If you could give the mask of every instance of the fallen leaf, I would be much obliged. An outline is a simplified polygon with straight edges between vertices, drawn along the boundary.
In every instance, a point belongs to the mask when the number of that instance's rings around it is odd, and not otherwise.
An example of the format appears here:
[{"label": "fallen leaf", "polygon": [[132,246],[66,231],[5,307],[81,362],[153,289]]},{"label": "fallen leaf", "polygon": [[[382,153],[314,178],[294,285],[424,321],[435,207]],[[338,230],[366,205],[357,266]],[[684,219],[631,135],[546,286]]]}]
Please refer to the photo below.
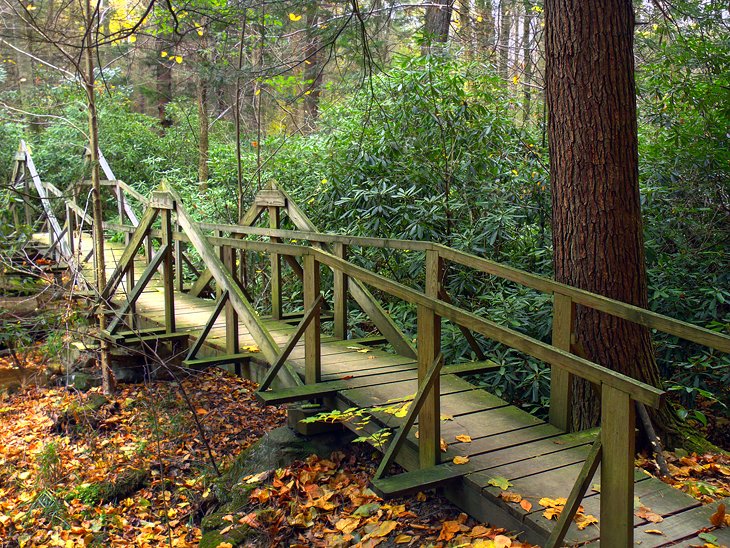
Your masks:
[{"label": "fallen leaf", "polygon": [[595,516],[583,514],[582,513],[578,513],[574,516],[573,520],[576,524],[579,530],[583,530],[587,527],[592,524],[597,524],[598,520]]},{"label": "fallen leaf", "polygon": [[416,500],[420,502],[425,502],[427,499],[427,497],[425,493],[419,491],[416,496]]},{"label": "fallen leaf", "polygon": [[448,449],[448,445],[446,441],[442,438],[440,438],[440,448],[441,452],[446,452]]},{"label": "fallen leaf", "polygon": [[452,540],[456,533],[460,532],[461,528],[461,524],[454,520],[452,521],[445,521],[442,526],[439,536],[438,535],[437,541],[448,541]]},{"label": "fallen leaf", "polygon": [[345,534],[349,534],[353,532],[359,525],[361,520],[357,517],[346,517],[341,519],[335,523],[335,528]]},{"label": "fallen leaf", "polygon": [[653,512],[651,509],[644,506],[642,506],[634,513],[637,517],[641,518],[653,523],[659,523],[663,521],[663,518],[659,515]]},{"label": "fallen leaf", "polygon": [[505,477],[498,476],[488,480],[488,484],[499,488],[505,491],[512,485]]},{"label": "fallen leaf", "polygon": [[664,534],[661,530],[655,529],[649,529],[644,531],[645,533],[650,534],[660,535],[664,535]]},{"label": "fallen leaf", "polygon": [[463,456],[455,456],[452,462],[457,465],[461,465],[465,464],[469,462],[469,457]]},{"label": "fallen leaf", "polygon": [[522,497],[520,494],[508,491],[502,491],[499,496],[504,500],[508,502],[518,503],[522,501]]},{"label": "fallen leaf", "polygon": [[520,500],[520,505],[525,512],[530,512],[532,508],[532,503],[525,499],[524,498],[521,502]]},{"label": "fallen leaf", "polygon": [[550,520],[554,519],[557,520],[560,515],[562,511],[562,507],[558,508],[553,507],[549,507],[543,512],[543,516],[547,519]]},{"label": "fallen leaf", "polygon": [[411,542],[413,538],[412,536],[405,534],[399,534],[393,541],[397,544],[406,544]]},{"label": "fallen leaf", "polygon": [[508,548],[512,546],[512,539],[503,535],[497,535],[494,539],[494,544],[495,548]]},{"label": "fallen leaf", "polygon": [[391,532],[397,527],[398,523],[397,521],[384,521],[379,525],[377,529],[369,534],[370,538],[379,538],[387,536]]},{"label": "fallen leaf", "polygon": [[460,442],[465,443],[471,443],[472,439],[469,435],[465,434],[461,434],[456,436],[455,435],[455,439]]},{"label": "fallen leaf", "polygon": [[714,527],[721,527],[725,524],[726,508],[724,503],[718,504],[717,511],[710,517],[710,521]]}]

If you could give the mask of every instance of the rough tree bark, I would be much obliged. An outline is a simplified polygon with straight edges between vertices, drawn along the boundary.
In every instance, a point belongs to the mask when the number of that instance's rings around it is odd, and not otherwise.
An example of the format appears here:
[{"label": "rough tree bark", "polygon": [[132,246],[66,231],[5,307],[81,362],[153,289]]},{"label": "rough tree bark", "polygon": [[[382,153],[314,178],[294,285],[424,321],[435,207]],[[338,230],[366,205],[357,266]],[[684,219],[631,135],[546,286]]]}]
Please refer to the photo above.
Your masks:
[{"label": "rough tree bark", "polygon": [[303,78],[307,86],[307,92],[304,96],[303,103],[304,118],[306,123],[312,123],[316,121],[319,113],[319,105],[323,76],[321,63],[322,57],[320,49],[321,45],[320,37],[318,31],[318,5],[315,3],[310,3],[307,8],[306,15],[306,26],[307,30],[305,50],[305,60],[303,72]]},{"label": "rough tree bark", "polygon": [[499,41],[498,40],[499,54],[499,73],[504,79],[508,79],[509,73],[510,45],[510,41],[513,18],[513,12],[515,4],[515,0],[501,0],[500,7]]},{"label": "rough tree bark", "polygon": [[173,91],[172,88],[173,83],[172,74],[172,62],[162,56],[162,52],[166,50],[166,41],[159,33],[155,38],[156,60],[155,58],[156,84],[156,93],[158,117],[163,130],[171,125],[171,121],[166,117],[166,107],[172,98]]},{"label": "rough tree bark", "polygon": [[[476,29],[477,27],[477,38],[478,48],[484,53],[491,57],[494,53],[495,49],[495,24],[493,10],[493,4],[492,0],[476,0],[477,20]],[[477,19],[481,17],[481,22]]]},{"label": "rough tree bark", "polygon": [[[638,179],[638,148],[633,47],[634,16],[631,0],[603,0],[595,2],[580,0],[546,0],[545,5],[546,27],[546,88],[549,118],[548,126],[553,213],[554,269],[558,281],[642,307],[648,306],[647,288]],[[578,306],[576,325],[577,343],[589,359],[652,385],[660,386],[660,379],[649,331],[633,323]],[[598,421],[599,399],[587,383],[575,382],[573,389],[573,425],[576,429],[594,426]],[[664,435],[675,431],[676,423],[671,412],[666,408],[654,417]]]},{"label": "rough tree bark", "polygon": [[524,65],[523,74],[523,83],[524,89],[523,98],[523,109],[525,122],[529,121],[531,110],[531,90],[533,66],[532,53],[532,34],[531,30],[532,24],[532,4],[531,0],[523,0],[524,13],[523,26],[523,61]]},{"label": "rough tree bark", "polygon": [[453,7],[453,0],[435,0],[432,5],[426,8],[424,34],[424,43],[422,49],[424,55],[430,53],[432,44],[444,44],[448,41],[449,29]]}]

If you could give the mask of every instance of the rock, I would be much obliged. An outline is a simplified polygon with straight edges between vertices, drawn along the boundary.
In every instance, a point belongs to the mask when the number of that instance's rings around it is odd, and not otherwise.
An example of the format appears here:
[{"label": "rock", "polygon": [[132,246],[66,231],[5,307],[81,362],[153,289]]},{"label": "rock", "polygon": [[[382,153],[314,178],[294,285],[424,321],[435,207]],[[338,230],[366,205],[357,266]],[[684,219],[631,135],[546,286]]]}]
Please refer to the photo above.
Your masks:
[{"label": "rock", "polygon": [[90,505],[95,505],[107,502],[116,502],[126,498],[133,494],[146,484],[150,474],[148,470],[137,469],[131,468],[124,471],[113,481],[105,481],[84,486],[76,489],[70,493],[66,498],[70,500],[77,498]]},{"label": "rock", "polygon": [[99,375],[94,375],[82,372],[75,372],[64,376],[63,379],[63,383],[66,387],[73,388],[82,392],[86,392],[93,387],[101,386],[101,379]]}]

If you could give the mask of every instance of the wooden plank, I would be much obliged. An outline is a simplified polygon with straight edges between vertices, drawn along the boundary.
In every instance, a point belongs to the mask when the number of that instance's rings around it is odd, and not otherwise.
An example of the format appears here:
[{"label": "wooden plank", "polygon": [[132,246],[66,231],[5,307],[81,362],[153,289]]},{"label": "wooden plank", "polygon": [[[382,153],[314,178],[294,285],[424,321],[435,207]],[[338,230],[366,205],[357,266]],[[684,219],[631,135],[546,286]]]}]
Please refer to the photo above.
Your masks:
[{"label": "wooden plank", "polygon": [[[549,422],[561,430],[570,431],[570,414],[572,391],[572,374],[558,365],[551,365],[550,396]],[[571,338],[575,319],[575,306],[570,297],[556,292],[553,297],[552,345],[570,353]]]},{"label": "wooden plank", "polygon": [[[282,267],[281,256],[277,253],[270,253],[270,283],[271,305],[271,315],[273,319],[280,319],[282,315],[282,281],[281,277],[282,271]],[[272,206],[268,208],[270,227],[274,229],[279,228],[280,220],[280,208]],[[278,243],[278,238],[271,237],[271,242]],[[283,195],[282,202],[284,202]],[[259,194],[264,191],[260,191]]]},{"label": "wooden plank", "polygon": [[633,480],[635,445],[635,407],[629,394],[607,385],[603,385],[601,395],[601,437],[603,448],[601,467],[601,543],[605,546],[633,546]]},{"label": "wooden plank", "polygon": [[167,254],[168,246],[163,245],[157,252],[143,272],[135,285],[129,293],[127,298],[120,311],[113,311],[116,316],[108,326],[108,330],[111,334],[115,334],[122,322],[125,314],[127,314],[137,301],[162,262]]},{"label": "wooden plank", "polygon": [[206,323],[205,323],[201,332],[194,343],[189,350],[186,360],[194,360],[204,343],[226,303],[227,303],[229,294],[226,290],[218,300]]},{"label": "wooden plank", "polygon": [[[240,350],[239,347],[239,319],[234,307],[228,298],[225,307],[225,328],[226,354],[238,354]],[[236,259],[237,251],[229,247],[222,247],[223,262],[225,267],[236,284],[238,282],[237,278]]]},{"label": "wooden plank", "polygon": [[203,358],[187,359],[182,362],[183,367],[186,367],[198,370],[204,369],[208,367],[216,366],[224,364],[245,362],[255,357],[256,353],[246,352],[242,353],[217,355]]},{"label": "wooden plank", "polygon": [[[726,498],[707,505],[694,508],[666,518],[659,524],[648,524],[637,528],[635,532],[635,542],[640,544],[642,548],[652,548],[669,545],[675,542],[695,537],[703,529],[712,528],[709,519],[721,503],[730,508],[730,498]],[[728,528],[711,530],[710,534],[718,536],[719,546],[730,541],[730,532]],[[662,535],[657,535],[645,532],[654,529],[662,530]],[[606,522],[605,516],[602,516],[602,532]],[[603,545],[603,536],[601,541]]]},{"label": "wooden plank", "polygon": [[[394,460],[407,437],[418,416],[421,433],[419,440],[419,448],[424,436],[424,425],[420,420],[420,413],[434,391],[434,387],[439,379],[441,369],[443,365],[443,355],[439,353],[423,376],[419,369],[419,388],[397,433],[390,443],[373,477],[374,480],[382,478]],[[435,466],[435,462],[429,466]],[[422,450],[418,453],[422,455]]]},{"label": "wooden plank", "polygon": [[[343,339],[347,339],[348,311],[348,280],[346,275],[342,271],[335,270],[333,273],[333,310],[334,314],[333,331],[335,338]],[[347,259],[347,247],[341,243],[335,243],[333,247],[333,252],[338,258]]]},{"label": "wooden plank", "polygon": [[313,255],[308,255],[303,258],[304,285],[303,295],[305,308],[313,310],[311,319],[306,327],[304,336],[305,356],[305,384],[312,384],[321,382],[321,325],[319,313],[320,304],[316,304],[320,299],[320,266]]},{"label": "wooden plank", "polygon": [[661,390],[569,353],[469,312],[430,297],[421,292],[413,289],[357,266],[313,247],[312,251],[322,263],[345,272],[352,278],[356,278],[390,294],[414,304],[425,306],[440,316],[456,324],[461,324],[470,329],[548,363],[558,364],[573,374],[597,384],[604,383],[629,393],[631,397],[653,407],[659,407],[665,392]]},{"label": "wooden plank", "polygon": [[314,320],[323,298],[320,294],[310,306],[297,328],[292,334],[274,363],[268,371],[266,376],[261,382],[257,391],[263,392],[268,389],[276,376],[279,370],[285,363],[292,351],[311,322]]},{"label": "wooden plank", "polygon": [[[172,333],[176,331],[175,318],[174,280],[173,258],[172,255],[173,247],[172,234],[171,213],[171,209],[160,209],[160,217],[162,228],[162,247],[165,251],[162,261],[162,279],[165,308],[165,326],[168,333]],[[172,207],[174,203],[171,196],[168,197]]]},{"label": "wooden plank", "polygon": [[188,294],[193,297],[198,297],[208,286],[213,280],[213,275],[209,269],[205,269],[200,275],[189,291]]},{"label": "wooden plank", "polygon": [[132,236],[129,245],[126,246],[116,266],[108,279],[107,284],[100,294],[99,301],[107,301],[111,296],[123,277],[126,270],[134,260],[138,250],[158,214],[158,210],[150,208],[148,208],[143,215],[139,225]]},{"label": "wooden plank", "polygon": [[178,221],[189,238],[194,247],[212,273],[220,287],[229,292],[229,297],[239,315],[267,361],[273,363],[279,353],[279,348],[268,331],[261,323],[256,312],[244,295],[242,290],[227,271],[217,255],[200,230],[195,224],[184,209],[179,196],[175,195],[176,201]]},{"label": "wooden plank", "polygon": [[[256,195],[253,202],[258,206],[272,208],[280,208],[286,206],[286,198],[279,190],[273,189],[261,189]],[[271,228],[278,228],[278,226],[271,226]]]},{"label": "wooden plank", "polygon": [[601,457],[601,440],[599,437],[592,446],[568,498],[563,510],[560,515],[557,523],[551,533],[546,544],[546,548],[558,548],[562,545],[563,541],[583,498],[596,471]]},{"label": "wooden plank", "polygon": [[589,307],[633,322],[657,330],[719,350],[730,354],[730,336],[712,331],[632,305],[553,281],[547,278],[526,272],[438,244],[432,244],[440,250],[443,258],[471,268],[509,280],[546,293],[559,292],[570,297],[574,303]]}]

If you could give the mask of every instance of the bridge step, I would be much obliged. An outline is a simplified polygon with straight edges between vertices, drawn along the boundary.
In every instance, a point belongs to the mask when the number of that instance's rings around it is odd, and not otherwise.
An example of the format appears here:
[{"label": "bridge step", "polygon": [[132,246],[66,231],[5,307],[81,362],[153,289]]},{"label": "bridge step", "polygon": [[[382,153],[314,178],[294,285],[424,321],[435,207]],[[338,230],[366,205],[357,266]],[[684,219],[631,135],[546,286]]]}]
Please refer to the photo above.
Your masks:
[{"label": "bridge step", "polygon": [[159,335],[165,333],[165,327],[155,327],[157,328],[140,329],[135,331],[131,330],[120,331],[116,333],[112,334],[105,330],[102,335],[107,339],[115,344],[122,344],[129,340],[152,335]]},{"label": "bridge step", "polygon": [[149,343],[170,341],[173,342],[180,340],[185,340],[191,337],[189,333],[176,332],[174,333],[165,333],[137,336],[132,336],[120,339],[117,343],[116,336],[104,331],[101,336],[117,344],[124,344],[124,345]]},{"label": "bridge step", "polygon": [[468,463],[459,466],[450,462],[442,464],[375,480],[371,482],[373,490],[380,496],[384,498],[394,497],[411,494],[416,492],[438,487],[450,481],[454,480],[481,469],[483,465]]},{"label": "bridge step", "polygon": [[200,370],[210,367],[226,364],[239,363],[249,360],[257,356],[258,353],[247,352],[245,353],[231,354],[214,356],[196,359],[186,360],[182,362],[183,367]]},{"label": "bridge step", "polygon": [[[358,387],[358,377],[345,381],[332,381],[294,387],[276,391],[256,392],[256,397],[263,403],[270,405],[276,405],[306,400],[328,396],[340,391]],[[500,365],[488,360],[481,362],[470,362],[442,367],[441,375],[456,375],[473,374],[498,368]]]}]

